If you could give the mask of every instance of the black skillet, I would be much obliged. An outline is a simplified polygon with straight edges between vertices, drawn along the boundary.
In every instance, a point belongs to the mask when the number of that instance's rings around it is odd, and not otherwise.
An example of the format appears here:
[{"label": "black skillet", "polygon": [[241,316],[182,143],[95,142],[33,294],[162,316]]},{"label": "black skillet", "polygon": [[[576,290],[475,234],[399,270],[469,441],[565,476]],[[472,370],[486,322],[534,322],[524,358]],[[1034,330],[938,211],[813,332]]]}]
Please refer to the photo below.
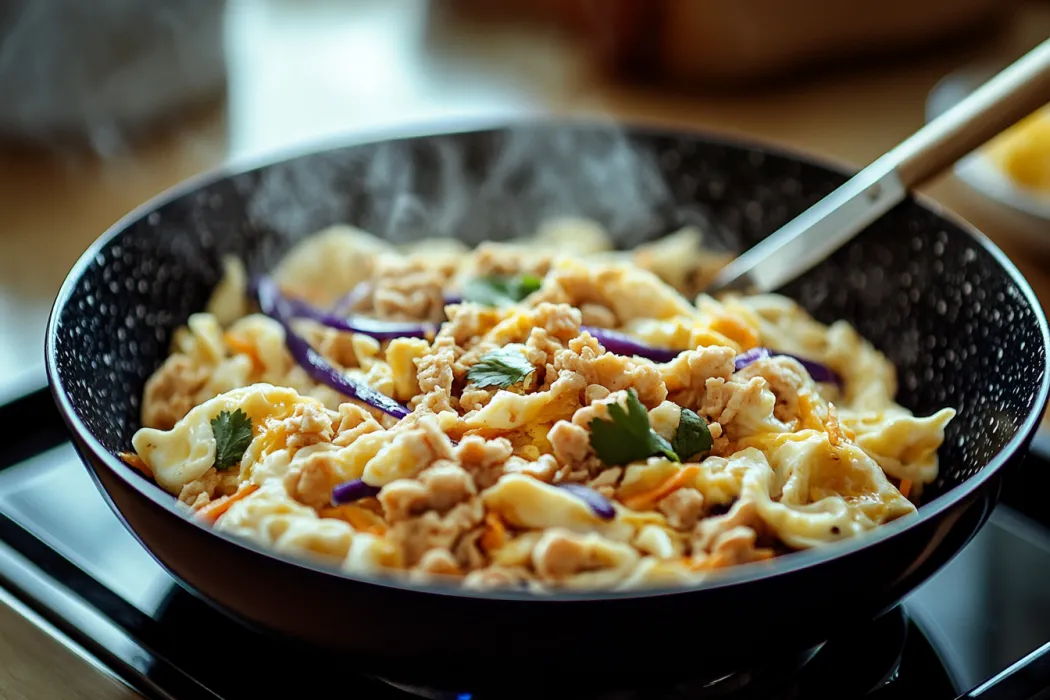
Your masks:
[{"label": "black skillet", "polygon": [[[116,459],[139,424],[139,401],[144,381],[165,357],[174,329],[202,307],[221,274],[220,257],[231,252],[247,260],[253,273],[268,269],[293,242],[328,225],[349,222],[398,242],[451,234],[469,243],[529,234],[548,215],[577,214],[598,219],[625,248],[693,223],[726,249],[742,250],[776,229],[847,179],[844,170],[765,146],[727,141],[704,134],[559,121],[533,123],[388,139],[295,155],[251,169],[207,174],[149,203],[115,225],[78,261],[58,296],[47,335],[47,365],[53,393],[73,433],[78,451],[114,509],[144,546],[186,587],[224,612],[257,629],[344,651],[347,667],[416,682],[454,687],[461,678],[506,688],[508,673],[521,687],[624,686],[659,675],[715,677],[774,658],[801,657],[838,631],[880,616],[953,557],[978,531],[997,502],[1003,478],[1023,457],[1047,401],[1047,324],[1032,290],[1006,257],[978,232],[922,200],[908,199],[826,261],[783,290],[825,323],[844,318],[890,357],[899,371],[899,402],[922,415],[950,405],[958,410],[940,453],[941,473],[917,515],[889,524],[870,536],[740,569],[696,589],[534,596],[518,591],[480,593],[361,578],[257,548],[199,525],[177,512],[172,497]],[[202,630],[201,652],[234,662],[239,656]]]}]

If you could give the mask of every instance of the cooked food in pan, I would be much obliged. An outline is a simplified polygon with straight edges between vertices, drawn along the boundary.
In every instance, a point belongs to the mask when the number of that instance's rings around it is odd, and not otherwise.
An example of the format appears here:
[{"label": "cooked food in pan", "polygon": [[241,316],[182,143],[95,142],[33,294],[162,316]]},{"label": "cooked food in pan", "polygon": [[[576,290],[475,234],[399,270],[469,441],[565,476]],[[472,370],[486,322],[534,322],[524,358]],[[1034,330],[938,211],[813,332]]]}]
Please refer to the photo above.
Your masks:
[{"label": "cooked food in pan", "polygon": [[142,425],[124,458],[178,498],[192,517],[276,551],[327,560],[355,573],[451,581],[470,588],[587,589],[686,585],[719,570],[849,538],[915,512],[924,487],[938,476],[937,453],[953,408],[918,417],[895,403],[895,369],[888,360],[844,321],[823,326],[790,299],[775,295],[709,297],[700,290],[727,259],[704,249],[699,232],[690,228],[631,251],[617,251],[593,221],[554,220],[529,240],[483,244],[473,251],[452,240],[431,240],[402,249],[351,227],[333,227],[300,242],[269,275],[249,278],[241,261],[231,259],[207,307],[176,332],[170,356],[148,381],[141,402]]}]

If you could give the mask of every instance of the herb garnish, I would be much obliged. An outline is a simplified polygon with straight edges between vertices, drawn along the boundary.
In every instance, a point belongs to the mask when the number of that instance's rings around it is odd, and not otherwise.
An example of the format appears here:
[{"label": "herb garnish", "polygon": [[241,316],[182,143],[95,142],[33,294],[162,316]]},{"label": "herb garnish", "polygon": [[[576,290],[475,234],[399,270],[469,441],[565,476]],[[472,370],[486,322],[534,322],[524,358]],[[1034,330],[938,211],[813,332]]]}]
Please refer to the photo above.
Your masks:
[{"label": "herb garnish", "polygon": [[508,306],[519,302],[537,290],[542,286],[542,279],[534,275],[528,274],[509,276],[494,276],[474,278],[466,282],[463,289],[463,300],[489,306]]},{"label": "herb garnish", "polygon": [[252,440],[252,421],[242,410],[237,409],[232,414],[226,411],[222,411],[210,422],[216,442],[215,466],[217,470],[227,469],[239,463]]},{"label": "herb garnish", "polygon": [[661,454],[672,461],[679,462],[710,449],[713,443],[710,433],[704,420],[690,409],[683,409],[673,444],[651,429],[647,409],[640,401],[634,389],[629,389],[626,402],[627,410],[617,403],[607,405],[610,420],[595,418],[590,423],[590,443],[600,460],[607,465],[623,465]]},{"label": "herb garnish", "polygon": [[467,379],[479,388],[492,387],[506,388],[523,381],[535,371],[535,367],[528,361],[521,351],[524,347],[519,344],[511,344],[483,355],[478,362],[467,371]]},{"label": "herb garnish", "polygon": [[683,462],[697,454],[707,452],[713,445],[713,440],[706,423],[698,414],[686,408],[682,408],[680,420],[672,446]]},{"label": "herb garnish", "polygon": [[647,410],[640,401],[634,389],[629,389],[627,397],[627,411],[617,403],[610,403],[607,408],[611,420],[596,418],[590,422],[591,435],[590,439],[591,445],[600,460],[607,465],[621,465],[645,459],[656,454],[662,454],[675,462],[679,460],[670,443],[651,428]]}]

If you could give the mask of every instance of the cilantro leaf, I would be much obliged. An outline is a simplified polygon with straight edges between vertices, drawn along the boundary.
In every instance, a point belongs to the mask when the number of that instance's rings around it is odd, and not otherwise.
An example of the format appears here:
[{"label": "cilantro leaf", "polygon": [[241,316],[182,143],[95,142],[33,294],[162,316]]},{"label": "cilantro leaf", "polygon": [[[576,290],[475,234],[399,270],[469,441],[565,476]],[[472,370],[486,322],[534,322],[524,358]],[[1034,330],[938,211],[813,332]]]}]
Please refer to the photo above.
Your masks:
[{"label": "cilantro leaf", "polygon": [[489,306],[505,306],[514,304],[519,302],[540,288],[543,280],[535,275],[525,274],[510,276],[491,276],[471,279],[464,285],[463,294],[463,300]]},{"label": "cilantro leaf", "polygon": [[684,461],[698,454],[707,452],[714,444],[706,422],[697,413],[682,407],[680,421],[672,445],[674,450]]},{"label": "cilantro leaf", "polygon": [[629,389],[627,399],[627,412],[617,403],[609,404],[608,410],[611,420],[596,418],[590,422],[591,435],[590,439],[591,445],[600,460],[607,465],[622,465],[646,459],[651,456],[661,454],[678,463],[679,458],[668,441],[652,430],[647,412],[634,390]]},{"label": "cilantro leaf", "polygon": [[210,422],[216,442],[215,469],[220,470],[227,469],[239,463],[252,440],[253,435],[251,419],[241,410],[237,408],[232,414],[226,411],[222,411]]},{"label": "cilantro leaf", "polygon": [[481,356],[480,361],[468,370],[466,378],[479,388],[492,387],[506,388],[523,381],[535,371],[535,367],[528,361],[521,351],[523,346],[516,344],[512,344]]}]

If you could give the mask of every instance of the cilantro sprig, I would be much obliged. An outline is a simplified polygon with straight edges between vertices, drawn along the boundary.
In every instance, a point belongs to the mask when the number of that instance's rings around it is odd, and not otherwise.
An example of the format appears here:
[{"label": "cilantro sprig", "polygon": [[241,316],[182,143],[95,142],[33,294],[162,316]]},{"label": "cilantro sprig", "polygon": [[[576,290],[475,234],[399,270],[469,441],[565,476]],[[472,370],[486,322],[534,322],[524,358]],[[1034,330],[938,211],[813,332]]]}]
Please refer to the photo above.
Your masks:
[{"label": "cilantro sprig", "polygon": [[252,440],[252,421],[242,410],[238,409],[231,413],[223,410],[214,418],[210,422],[216,442],[215,466],[217,470],[229,469],[239,463]]},{"label": "cilantro sprig", "polygon": [[523,381],[535,371],[535,367],[529,362],[522,352],[523,347],[519,344],[511,344],[497,350],[487,353],[480,358],[478,362],[467,371],[467,379],[479,388],[493,387],[506,388]]},{"label": "cilantro sprig", "polygon": [[673,444],[651,429],[648,413],[634,389],[628,389],[626,411],[618,402],[608,405],[609,419],[595,418],[590,423],[590,442],[598,458],[606,465],[622,465],[643,460],[655,455],[662,455],[675,462],[683,461],[681,455],[687,458],[710,449],[713,442],[705,422],[695,413],[687,409],[682,410],[679,426]]},{"label": "cilantro sprig", "polygon": [[674,461],[679,461],[670,443],[651,428],[647,411],[639,399],[634,389],[629,389],[627,397],[627,411],[618,403],[612,403],[608,405],[609,420],[598,418],[593,419],[590,424],[592,448],[602,462],[609,465],[621,465],[645,459],[656,454],[662,454]]},{"label": "cilantro sprig", "polygon": [[469,302],[498,307],[511,305],[520,302],[542,286],[542,279],[529,273],[510,276],[493,276],[474,278],[466,282],[463,289],[463,299]]}]

